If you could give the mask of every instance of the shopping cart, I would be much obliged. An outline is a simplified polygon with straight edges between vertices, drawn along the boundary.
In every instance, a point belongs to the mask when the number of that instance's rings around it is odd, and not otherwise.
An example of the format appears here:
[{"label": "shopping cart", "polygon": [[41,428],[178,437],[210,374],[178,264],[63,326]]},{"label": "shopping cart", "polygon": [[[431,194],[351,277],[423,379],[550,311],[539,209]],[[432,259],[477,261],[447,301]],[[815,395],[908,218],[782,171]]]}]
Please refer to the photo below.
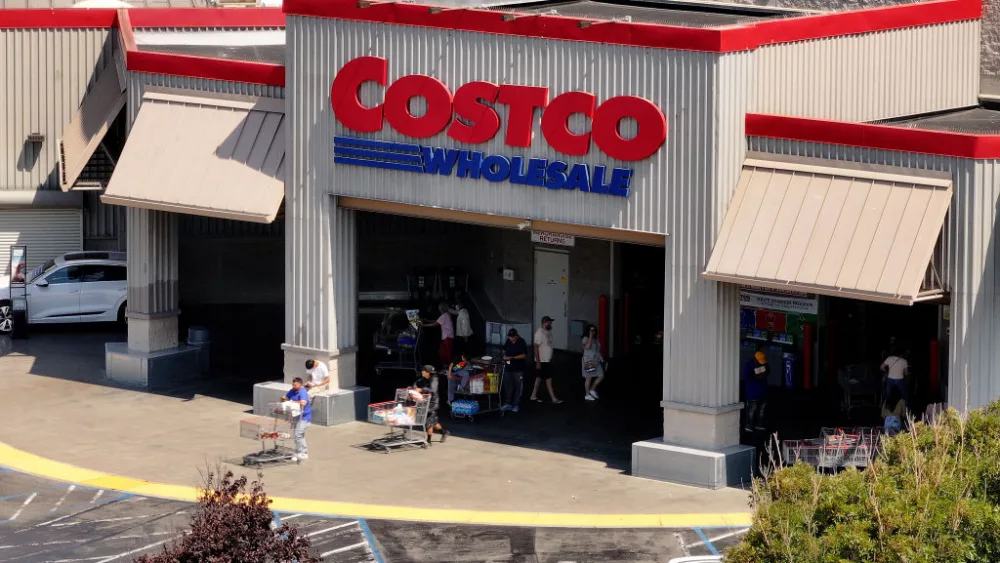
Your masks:
[{"label": "shopping cart", "polygon": [[269,416],[253,416],[242,419],[240,423],[240,437],[261,442],[261,450],[243,456],[243,466],[260,468],[265,465],[297,462],[294,449],[285,446],[285,441],[291,439],[294,422],[294,417],[298,414],[295,403],[286,408],[286,403],[269,403],[268,408]]},{"label": "shopping cart", "polygon": [[821,470],[835,471],[845,467],[867,468],[877,456],[880,449],[883,432],[880,427],[856,427],[852,428],[822,428],[820,438],[801,440],[784,440],[781,444],[782,461],[789,466],[800,461]]},{"label": "shopping cart", "polygon": [[472,374],[466,388],[458,388],[455,392],[456,398],[461,396],[462,400],[456,400],[451,406],[450,417],[455,418],[464,418],[473,423],[475,416],[499,411],[502,418],[505,413],[502,409],[502,391],[505,363],[490,356],[470,360]]},{"label": "shopping cart", "polygon": [[369,448],[375,451],[382,451],[387,454],[397,448],[425,448],[429,446],[427,435],[426,423],[431,395],[412,389],[397,389],[394,401],[370,404],[368,408],[368,422],[389,427],[389,432],[382,437],[374,440],[369,444]]}]

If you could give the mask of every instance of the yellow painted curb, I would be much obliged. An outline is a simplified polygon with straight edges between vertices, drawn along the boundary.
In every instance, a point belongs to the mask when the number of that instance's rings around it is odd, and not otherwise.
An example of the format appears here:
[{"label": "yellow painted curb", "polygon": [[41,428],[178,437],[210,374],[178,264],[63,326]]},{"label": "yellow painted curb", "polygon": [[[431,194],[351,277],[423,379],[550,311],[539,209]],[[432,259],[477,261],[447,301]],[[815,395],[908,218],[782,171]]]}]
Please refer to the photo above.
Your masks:
[{"label": "yellow painted curb", "polygon": [[[670,528],[736,526],[749,526],[750,513],[694,514],[587,514],[565,513],[511,512],[419,508],[399,506],[372,505],[329,501],[272,497],[274,511],[369,519],[379,519],[421,522],[537,527],[606,528]],[[197,501],[198,489],[194,487],[156,483],[98,472],[43,458],[0,443],[0,464],[14,470],[50,479],[142,496],[190,502]]]}]

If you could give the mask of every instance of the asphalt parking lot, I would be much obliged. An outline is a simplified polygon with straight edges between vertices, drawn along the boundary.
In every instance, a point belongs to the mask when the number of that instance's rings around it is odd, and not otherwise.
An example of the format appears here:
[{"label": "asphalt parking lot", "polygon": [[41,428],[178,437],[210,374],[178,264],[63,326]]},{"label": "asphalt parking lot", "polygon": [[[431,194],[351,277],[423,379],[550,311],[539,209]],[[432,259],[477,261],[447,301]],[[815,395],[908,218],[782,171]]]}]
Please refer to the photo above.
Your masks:
[{"label": "asphalt parking lot", "polygon": [[[505,563],[665,563],[678,556],[716,554],[738,540],[743,529],[643,529],[637,530],[534,528],[417,523],[385,520],[371,521],[291,513],[277,513],[274,520],[296,525],[312,542],[313,552],[332,563],[486,562]],[[182,536],[195,506],[188,503],[143,497],[47,480],[0,468],[0,561],[26,563],[106,563],[131,561],[142,554],[157,552],[167,543]]]}]

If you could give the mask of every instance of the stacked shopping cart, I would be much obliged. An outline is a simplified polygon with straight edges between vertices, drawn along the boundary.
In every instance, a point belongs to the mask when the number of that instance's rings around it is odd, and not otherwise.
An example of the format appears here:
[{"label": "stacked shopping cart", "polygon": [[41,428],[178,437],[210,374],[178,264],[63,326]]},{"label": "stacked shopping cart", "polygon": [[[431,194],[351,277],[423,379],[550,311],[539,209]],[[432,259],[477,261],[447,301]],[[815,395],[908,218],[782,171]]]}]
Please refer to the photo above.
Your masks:
[{"label": "stacked shopping cart", "polygon": [[867,467],[877,457],[883,433],[882,427],[854,427],[852,428],[822,428],[820,438],[801,440],[782,440],[781,445],[782,461],[791,466],[800,461],[821,470],[835,470],[845,467]]}]

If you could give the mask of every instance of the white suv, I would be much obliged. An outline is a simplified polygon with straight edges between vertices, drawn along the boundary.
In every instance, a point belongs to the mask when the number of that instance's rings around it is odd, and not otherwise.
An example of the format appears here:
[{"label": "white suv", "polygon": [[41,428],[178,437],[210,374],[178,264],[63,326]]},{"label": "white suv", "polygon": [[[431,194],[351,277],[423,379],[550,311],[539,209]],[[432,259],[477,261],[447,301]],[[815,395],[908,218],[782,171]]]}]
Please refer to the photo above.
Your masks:
[{"label": "white suv", "polygon": [[[126,306],[127,284],[126,254],[122,252],[98,252],[86,251],[69,253],[48,261],[36,268],[27,276],[26,299],[28,324],[99,322],[124,322]],[[25,305],[20,288],[14,288],[11,295],[9,276],[0,276],[0,333],[12,333],[14,328],[14,309],[23,310]]]}]

